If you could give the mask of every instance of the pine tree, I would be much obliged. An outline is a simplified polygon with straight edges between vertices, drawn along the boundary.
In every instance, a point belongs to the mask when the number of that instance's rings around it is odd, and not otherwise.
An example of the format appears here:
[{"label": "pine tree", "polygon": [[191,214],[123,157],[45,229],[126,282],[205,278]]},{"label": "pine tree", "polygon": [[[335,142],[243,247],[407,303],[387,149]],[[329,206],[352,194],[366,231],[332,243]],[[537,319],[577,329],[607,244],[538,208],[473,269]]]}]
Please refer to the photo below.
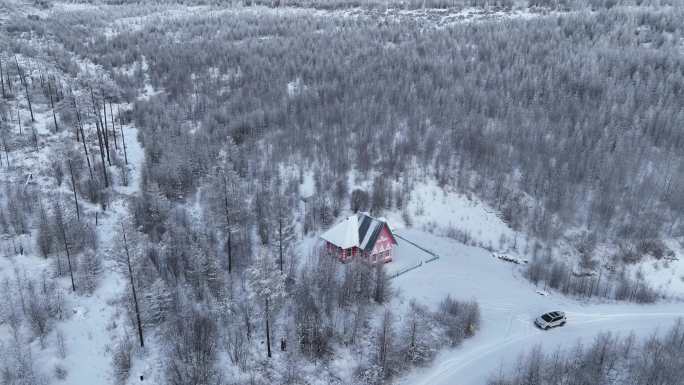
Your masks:
[{"label": "pine tree", "polygon": [[266,340],[267,356],[271,358],[271,318],[277,311],[279,305],[285,294],[285,284],[284,275],[278,270],[270,257],[266,254],[261,254],[257,259],[252,267],[248,269],[247,274],[251,295],[263,305]]},{"label": "pine tree", "polygon": [[166,284],[162,279],[157,278],[145,292],[144,297],[145,304],[143,313],[144,323],[151,325],[160,325],[167,317],[171,306],[172,298]]},{"label": "pine tree", "polygon": [[296,239],[294,223],[294,219],[292,215],[292,205],[286,204],[287,200],[281,196],[282,197],[277,198],[276,207],[276,215],[273,231],[272,242],[274,246],[274,251],[278,258],[278,266],[281,273],[284,273],[286,268],[285,264],[287,256],[291,257],[292,253],[292,248]]}]

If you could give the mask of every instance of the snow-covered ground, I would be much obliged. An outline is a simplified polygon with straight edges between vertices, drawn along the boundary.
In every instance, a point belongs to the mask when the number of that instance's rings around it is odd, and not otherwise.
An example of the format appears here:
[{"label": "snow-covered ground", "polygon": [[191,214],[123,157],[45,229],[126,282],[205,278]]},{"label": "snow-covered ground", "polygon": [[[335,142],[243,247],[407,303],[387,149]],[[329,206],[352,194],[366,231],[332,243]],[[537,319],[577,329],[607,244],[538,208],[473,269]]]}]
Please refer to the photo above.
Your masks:
[{"label": "snow-covered ground", "polygon": [[[430,229],[438,233],[453,229],[468,233],[475,243],[494,248],[498,248],[502,238],[511,239],[516,238],[516,233],[500,219],[499,215],[495,210],[476,198],[440,187],[434,179],[428,179],[423,183],[416,186],[411,192],[411,197],[408,203],[408,212],[411,216],[413,221],[413,227]],[[390,223],[394,229],[405,227],[399,213],[389,216]]]},{"label": "snow-covered ground", "polygon": [[419,268],[428,261],[432,260],[434,256],[410,243],[406,240],[399,237],[395,237],[398,243],[394,250],[393,262],[386,264],[387,271],[389,275],[415,267]]},{"label": "snow-covered ground", "polygon": [[684,244],[672,239],[667,242],[667,246],[674,252],[674,259],[664,258],[660,260],[656,260],[653,258],[648,258],[632,267],[633,272],[640,271],[654,287],[670,294],[684,298]]},{"label": "snow-covered ground", "polygon": [[[632,330],[641,337],[670,326],[679,317],[684,317],[684,305],[680,303],[661,303],[653,305],[641,305],[621,303],[603,303],[583,302],[559,295],[542,296],[536,293],[537,288],[520,276],[515,265],[496,259],[487,250],[466,245],[417,230],[403,229],[397,233],[436,252],[442,258],[394,279],[391,284],[402,293],[405,301],[413,297],[426,304],[435,305],[448,294],[459,299],[476,299],[481,306],[482,326],[478,333],[458,348],[446,351],[439,355],[434,363],[428,367],[414,371],[402,380],[403,384],[422,385],[456,384],[463,385],[483,385],[491,375],[515,366],[518,356],[537,344],[549,350],[561,347],[572,347],[579,337],[587,341],[603,330],[627,334]],[[569,321],[565,327],[548,331],[541,331],[533,325],[533,319],[546,311],[561,310],[567,313]]]}]

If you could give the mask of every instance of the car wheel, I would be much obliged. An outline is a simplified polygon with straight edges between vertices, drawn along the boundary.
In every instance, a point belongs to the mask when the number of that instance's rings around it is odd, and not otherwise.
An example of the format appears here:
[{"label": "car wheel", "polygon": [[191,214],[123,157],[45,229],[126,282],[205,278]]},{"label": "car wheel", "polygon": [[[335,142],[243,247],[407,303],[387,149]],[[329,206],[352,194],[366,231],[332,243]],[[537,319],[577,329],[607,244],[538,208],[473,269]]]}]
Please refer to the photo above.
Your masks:
[{"label": "car wheel", "polygon": [[566,322],[564,322],[560,323],[561,328],[563,326],[565,326]]},{"label": "car wheel", "polygon": [[544,330],[548,330],[551,328],[549,326],[545,326],[544,329]]}]

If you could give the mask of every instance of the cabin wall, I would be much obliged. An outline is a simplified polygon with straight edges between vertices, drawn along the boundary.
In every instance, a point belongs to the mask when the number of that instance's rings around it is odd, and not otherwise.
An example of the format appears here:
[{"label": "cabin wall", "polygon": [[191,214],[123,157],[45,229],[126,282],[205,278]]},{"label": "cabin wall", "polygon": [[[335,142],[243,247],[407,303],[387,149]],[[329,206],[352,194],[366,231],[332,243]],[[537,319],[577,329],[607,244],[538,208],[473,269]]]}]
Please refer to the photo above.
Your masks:
[{"label": "cabin wall", "polygon": [[359,249],[356,247],[349,248],[347,249],[343,249],[331,243],[326,241],[326,251],[331,254],[336,255],[340,261],[345,262],[358,255],[359,255]]},{"label": "cabin wall", "polygon": [[372,250],[368,251],[361,251],[358,247],[354,247],[347,249],[343,249],[327,241],[326,242],[326,251],[331,254],[336,256],[342,262],[346,262],[358,256],[362,257],[371,263],[381,262],[386,263],[392,261],[394,256],[394,248],[395,244],[392,236],[387,226],[383,226]]},{"label": "cabin wall", "polygon": [[392,260],[393,256],[393,250],[394,246],[393,239],[387,227],[388,226],[383,226],[381,231],[371,252],[370,261],[375,262],[379,261],[388,262]]}]

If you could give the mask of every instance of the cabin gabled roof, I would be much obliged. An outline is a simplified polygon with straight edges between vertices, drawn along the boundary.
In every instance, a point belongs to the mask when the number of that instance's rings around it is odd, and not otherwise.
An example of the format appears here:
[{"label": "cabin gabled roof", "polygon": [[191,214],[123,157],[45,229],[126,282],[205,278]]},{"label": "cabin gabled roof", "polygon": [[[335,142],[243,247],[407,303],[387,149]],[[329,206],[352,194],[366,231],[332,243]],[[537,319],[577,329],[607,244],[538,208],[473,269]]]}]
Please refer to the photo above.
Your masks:
[{"label": "cabin gabled roof", "polygon": [[352,215],[341,222],[333,226],[321,235],[321,238],[341,248],[346,249],[359,245],[358,218],[356,215]]},{"label": "cabin gabled roof", "polygon": [[341,248],[346,249],[353,247],[357,247],[362,250],[367,251],[372,250],[382,229],[386,227],[395,245],[397,242],[389,227],[385,221],[372,217],[366,213],[360,213],[346,218],[346,219],[332,227],[321,235],[321,238]]}]

